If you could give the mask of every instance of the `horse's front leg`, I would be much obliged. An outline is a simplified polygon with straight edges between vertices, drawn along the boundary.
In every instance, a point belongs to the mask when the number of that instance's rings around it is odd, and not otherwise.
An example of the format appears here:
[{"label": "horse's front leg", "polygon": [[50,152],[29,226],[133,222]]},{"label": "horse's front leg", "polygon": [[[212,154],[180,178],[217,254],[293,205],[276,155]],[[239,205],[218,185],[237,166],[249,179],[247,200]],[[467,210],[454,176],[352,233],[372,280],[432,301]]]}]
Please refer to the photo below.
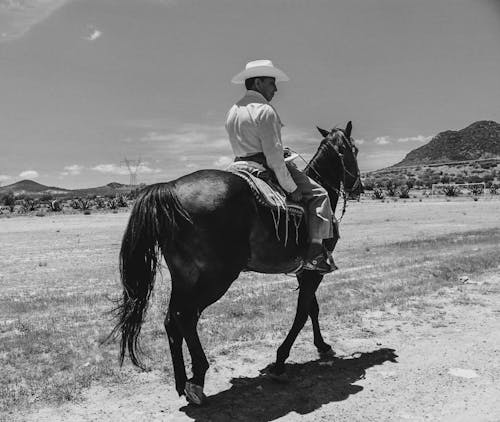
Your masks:
[{"label": "horse's front leg", "polygon": [[319,307],[316,296],[314,293],[309,310],[309,315],[311,319],[313,329],[314,343],[321,358],[325,358],[334,356],[335,352],[333,351],[331,346],[325,342],[322,336],[320,329],[318,317],[319,315]]},{"label": "horse's front leg", "polygon": [[299,293],[295,318],[291,328],[287,336],[277,351],[277,357],[276,362],[272,370],[272,375],[281,376],[285,371],[285,361],[289,356],[291,348],[303,326],[307,320],[311,306],[312,301],[315,296],[315,292],[322,278],[322,277],[317,271],[304,271],[297,276],[299,283]]}]

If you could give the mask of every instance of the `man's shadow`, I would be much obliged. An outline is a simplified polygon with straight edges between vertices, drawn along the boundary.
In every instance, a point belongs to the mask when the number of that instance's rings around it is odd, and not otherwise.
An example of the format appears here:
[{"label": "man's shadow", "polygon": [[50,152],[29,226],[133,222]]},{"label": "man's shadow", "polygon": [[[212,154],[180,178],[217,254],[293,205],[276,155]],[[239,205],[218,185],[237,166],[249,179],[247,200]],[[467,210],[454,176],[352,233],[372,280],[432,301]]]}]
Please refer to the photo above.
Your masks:
[{"label": "man's shadow", "polygon": [[382,348],[371,352],[357,353],[350,356],[331,358],[327,360],[319,360],[298,364],[286,364],[286,371],[290,381],[286,383],[278,383],[264,374],[253,378],[243,377],[231,379],[232,387],[207,398],[207,403],[200,407],[192,405],[183,406],[180,410],[197,421],[272,421],[293,411],[303,415],[310,413],[327,403],[344,400],[352,394],[358,393],[364,388],[353,383],[364,378],[366,369],[388,361],[397,363],[395,350],[387,348]]}]

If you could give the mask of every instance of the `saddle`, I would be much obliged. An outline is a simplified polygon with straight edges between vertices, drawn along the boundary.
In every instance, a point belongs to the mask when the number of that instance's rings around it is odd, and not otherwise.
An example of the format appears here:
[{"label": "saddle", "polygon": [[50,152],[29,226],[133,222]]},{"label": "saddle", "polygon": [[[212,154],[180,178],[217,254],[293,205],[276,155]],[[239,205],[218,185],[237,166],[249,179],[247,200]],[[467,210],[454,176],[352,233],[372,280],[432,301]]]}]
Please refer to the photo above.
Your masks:
[{"label": "saddle", "polygon": [[[287,226],[289,222],[294,222],[296,243],[298,243],[298,228],[305,213],[305,209],[303,205],[292,201],[288,199],[286,193],[277,182],[273,173],[266,169],[263,170],[257,167],[250,165],[246,162],[235,161],[226,170],[240,177],[247,182],[258,205],[269,209],[273,216],[276,232],[276,237],[279,239],[278,227],[282,216],[284,215]],[[286,246],[288,240],[288,229],[284,241]]]},{"label": "saddle", "polygon": [[304,207],[299,203],[291,201],[276,180],[274,176],[270,171],[253,168],[239,162],[235,162],[226,169],[244,179],[248,184],[258,204],[279,211],[283,211],[287,212],[291,215],[300,216],[304,215],[305,211]]}]

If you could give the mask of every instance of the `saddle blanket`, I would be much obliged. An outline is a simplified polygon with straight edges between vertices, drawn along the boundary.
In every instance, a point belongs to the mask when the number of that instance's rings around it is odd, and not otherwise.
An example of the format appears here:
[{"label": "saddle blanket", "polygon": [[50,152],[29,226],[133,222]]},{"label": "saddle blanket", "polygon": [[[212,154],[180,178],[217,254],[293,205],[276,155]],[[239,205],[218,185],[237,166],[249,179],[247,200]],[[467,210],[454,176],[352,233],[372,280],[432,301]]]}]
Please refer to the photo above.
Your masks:
[{"label": "saddle blanket", "polygon": [[232,172],[245,180],[248,184],[257,202],[261,205],[275,210],[279,212],[283,211],[291,216],[298,217],[302,217],[305,212],[304,207],[300,204],[290,201],[287,197],[285,192],[277,183],[273,183],[269,174],[269,171],[250,166],[246,163],[234,162],[225,170]]}]

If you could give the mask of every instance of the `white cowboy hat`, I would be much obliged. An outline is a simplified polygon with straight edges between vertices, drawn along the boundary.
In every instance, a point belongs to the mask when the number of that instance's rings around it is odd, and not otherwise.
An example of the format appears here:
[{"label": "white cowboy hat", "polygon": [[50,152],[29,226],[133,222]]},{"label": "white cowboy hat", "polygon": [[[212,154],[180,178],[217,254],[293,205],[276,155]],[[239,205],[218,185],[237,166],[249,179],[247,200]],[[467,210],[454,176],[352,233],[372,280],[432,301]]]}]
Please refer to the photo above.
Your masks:
[{"label": "white cowboy hat", "polygon": [[289,81],[289,77],[281,70],[277,68],[273,65],[272,61],[263,59],[265,60],[259,60],[251,61],[246,64],[245,70],[239,73],[232,78],[231,82],[235,84],[243,84],[246,79],[256,77],[273,77],[278,82]]}]

